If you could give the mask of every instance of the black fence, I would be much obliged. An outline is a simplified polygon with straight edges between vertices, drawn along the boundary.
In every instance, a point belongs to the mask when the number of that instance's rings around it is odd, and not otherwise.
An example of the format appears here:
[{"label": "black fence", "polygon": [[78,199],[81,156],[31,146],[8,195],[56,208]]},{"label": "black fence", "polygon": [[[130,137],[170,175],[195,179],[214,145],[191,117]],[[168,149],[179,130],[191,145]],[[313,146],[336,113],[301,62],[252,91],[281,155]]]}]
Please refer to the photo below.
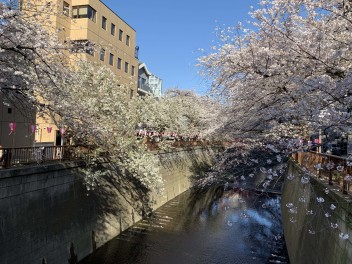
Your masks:
[{"label": "black fence", "polygon": [[33,147],[11,148],[0,148],[0,162],[1,168],[9,168],[15,166],[25,165],[30,164],[38,164],[51,162],[56,161],[73,160],[84,159],[91,155],[93,149],[91,146],[73,145],[69,145],[65,146],[43,146]]}]

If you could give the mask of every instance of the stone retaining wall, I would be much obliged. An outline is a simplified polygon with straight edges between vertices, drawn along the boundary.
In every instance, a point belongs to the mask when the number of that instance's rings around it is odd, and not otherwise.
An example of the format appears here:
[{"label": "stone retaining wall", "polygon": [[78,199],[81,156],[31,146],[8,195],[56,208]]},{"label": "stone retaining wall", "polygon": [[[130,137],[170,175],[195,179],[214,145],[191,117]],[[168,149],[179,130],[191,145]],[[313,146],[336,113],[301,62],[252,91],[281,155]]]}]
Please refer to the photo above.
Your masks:
[{"label": "stone retaining wall", "polygon": [[[67,163],[0,170],[0,264],[41,264],[45,263],[50,264],[76,263],[140,219],[144,211],[146,199],[144,192],[125,178],[118,175],[110,175],[104,179],[95,191],[87,191],[82,179],[82,173],[78,170],[84,165],[83,161]],[[165,182],[165,189],[164,196],[152,195],[154,202],[152,206],[156,208],[189,188],[190,184],[189,178],[199,166],[205,163],[210,164],[216,150],[209,148],[194,148],[179,151],[156,153],[160,158],[160,170]],[[111,164],[104,164],[104,166],[114,166]]]},{"label": "stone retaining wall", "polygon": [[[350,197],[341,194],[338,186],[334,186],[328,185],[326,181],[311,177],[309,184],[302,184],[301,179],[304,174],[301,168],[297,163],[290,161],[287,175],[293,175],[294,179],[290,180],[286,178],[283,191],[282,200],[282,212],[286,243],[291,264],[344,264],[352,263],[352,201]],[[340,233],[348,234],[349,238],[345,239],[340,238]]]}]

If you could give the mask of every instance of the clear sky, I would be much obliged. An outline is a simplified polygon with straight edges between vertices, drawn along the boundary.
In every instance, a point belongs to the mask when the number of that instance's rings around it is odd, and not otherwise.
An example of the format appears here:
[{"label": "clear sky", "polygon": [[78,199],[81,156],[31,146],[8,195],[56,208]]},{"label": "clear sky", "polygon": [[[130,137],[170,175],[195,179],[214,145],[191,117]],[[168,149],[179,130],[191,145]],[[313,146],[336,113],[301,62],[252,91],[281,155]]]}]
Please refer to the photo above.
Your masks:
[{"label": "clear sky", "polygon": [[217,41],[215,34],[215,28],[218,26],[236,26],[238,21],[244,21],[249,19],[248,13],[252,4],[254,7],[258,0],[154,0],[147,1],[137,0],[133,1],[127,0],[101,0],[114,11],[132,27],[136,30],[137,40],[137,44],[139,47],[139,60],[146,63],[148,70],[162,79],[163,79],[163,90],[176,87],[182,89],[189,89],[197,91],[199,93],[204,93],[209,86],[197,73],[200,70],[194,65],[197,63],[196,59],[202,55],[200,48],[207,50]]}]

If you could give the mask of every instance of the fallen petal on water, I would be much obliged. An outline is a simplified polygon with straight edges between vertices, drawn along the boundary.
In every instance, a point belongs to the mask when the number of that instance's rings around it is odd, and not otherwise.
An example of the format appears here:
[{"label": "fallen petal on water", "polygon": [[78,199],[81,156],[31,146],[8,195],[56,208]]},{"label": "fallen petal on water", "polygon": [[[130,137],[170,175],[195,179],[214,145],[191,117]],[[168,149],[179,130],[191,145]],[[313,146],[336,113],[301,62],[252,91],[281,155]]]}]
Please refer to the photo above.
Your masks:
[{"label": "fallen petal on water", "polygon": [[345,166],[337,166],[336,170],[337,168],[337,172],[338,170],[339,172],[343,171],[344,167]]},{"label": "fallen petal on water", "polygon": [[308,233],[314,235],[315,233],[315,231],[314,230],[310,230],[309,228]]},{"label": "fallen petal on water", "polygon": [[340,233],[339,236],[341,239],[346,240],[349,238],[349,235],[344,233]]},{"label": "fallen petal on water", "polygon": [[303,177],[302,175],[301,182],[302,184],[306,184],[309,183],[310,179],[310,177],[306,175],[304,175]]},{"label": "fallen petal on water", "polygon": [[292,174],[289,174],[287,177],[288,180],[292,180],[296,177]]},{"label": "fallen petal on water", "polygon": [[286,206],[288,208],[292,208],[294,206],[293,203],[287,203]]},{"label": "fallen petal on water", "polygon": [[331,228],[335,229],[339,226],[338,225],[337,223],[331,223]]},{"label": "fallen petal on water", "polygon": [[323,203],[325,201],[323,197],[317,197],[317,202],[319,203]]},{"label": "fallen petal on water", "polygon": [[302,197],[300,197],[299,200],[299,202],[305,203],[306,202],[306,198]]}]

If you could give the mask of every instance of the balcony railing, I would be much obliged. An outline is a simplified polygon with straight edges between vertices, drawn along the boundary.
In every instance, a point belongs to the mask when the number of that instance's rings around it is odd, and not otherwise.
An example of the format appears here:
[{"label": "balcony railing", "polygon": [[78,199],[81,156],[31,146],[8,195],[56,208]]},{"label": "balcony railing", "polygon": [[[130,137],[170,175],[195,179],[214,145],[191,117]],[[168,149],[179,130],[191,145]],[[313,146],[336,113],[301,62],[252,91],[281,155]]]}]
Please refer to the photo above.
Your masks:
[{"label": "balcony railing", "polygon": [[153,92],[151,88],[148,84],[139,83],[138,87],[138,91],[140,91],[147,94],[152,94]]},{"label": "balcony railing", "polygon": [[2,168],[9,168],[14,166],[18,166],[30,164],[34,164],[49,163],[53,161],[57,161],[74,160],[84,159],[92,153],[92,146],[70,145],[68,146],[56,146],[34,147],[12,148],[0,148],[0,164]]}]

